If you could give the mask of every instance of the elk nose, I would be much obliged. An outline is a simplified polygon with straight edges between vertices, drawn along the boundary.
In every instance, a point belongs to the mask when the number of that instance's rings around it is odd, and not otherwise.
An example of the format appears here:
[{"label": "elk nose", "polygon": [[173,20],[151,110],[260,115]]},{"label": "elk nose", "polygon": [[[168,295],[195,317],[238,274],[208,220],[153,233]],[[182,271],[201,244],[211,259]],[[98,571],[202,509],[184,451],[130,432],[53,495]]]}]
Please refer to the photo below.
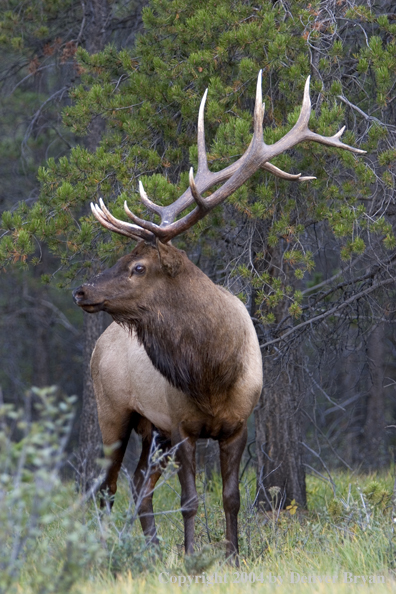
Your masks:
[{"label": "elk nose", "polygon": [[74,301],[77,303],[83,299],[86,295],[84,289],[81,287],[77,287],[79,288],[74,289],[72,293]]}]

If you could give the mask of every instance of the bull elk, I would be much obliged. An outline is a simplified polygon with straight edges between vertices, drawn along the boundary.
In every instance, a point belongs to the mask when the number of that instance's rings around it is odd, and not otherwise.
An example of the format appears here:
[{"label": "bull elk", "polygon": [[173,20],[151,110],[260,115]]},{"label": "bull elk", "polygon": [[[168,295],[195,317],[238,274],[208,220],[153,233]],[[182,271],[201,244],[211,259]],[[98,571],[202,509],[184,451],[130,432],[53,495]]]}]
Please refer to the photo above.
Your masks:
[{"label": "bull elk", "polygon": [[[260,168],[288,180],[306,180],[314,178],[289,174],[270,164],[270,159],[301,142],[309,140],[358,153],[365,152],[340,142],[344,128],[332,137],[325,137],[308,130],[311,107],[308,78],[305,88],[302,108],[297,122],[287,134],[273,145],[265,145],[264,140],[261,70],[257,82],[253,138],[247,150],[238,160],[217,173],[209,172],[205,148],[204,111],[207,91],[202,99],[198,120],[198,169],[195,179],[190,169],[189,188],[173,204],[163,207],[151,202],[139,182],[141,200],[148,209],[161,217],[160,225],[139,218],[124,204],[125,211],[132,223],[115,219],[100,198],[100,206],[91,204],[93,214],[104,227],[139,242],[131,254],[122,257],[114,266],[73,291],[74,301],[88,313],[104,310],[112,315],[114,321],[98,340],[90,363],[98,409],[99,421],[105,445],[120,444],[113,452],[102,488],[115,495],[117,478],[132,428],[142,436],[143,448],[134,478],[135,492],[141,495],[139,514],[144,534],[154,543],[158,543],[152,507],[152,492],[162,469],[155,468],[146,482],[143,477],[149,466],[149,455],[154,429],[159,433],[164,448],[178,444],[177,452],[186,553],[193,552],[195,515],[199,504],[195,484],[195,447],[197,438],[211,438],[219,441],[223,496],[226,524],[226,556],[238,562],[237,517],[240,505],[238,475],[241,457],[246,443],[248,418],[258,401],[262,387],[262,360],[256,333],[247,311],[240,300],[213,282],[187,258],[186,254],[169,243],[171,239],[188,229],[228,197]],[[195,209],[179,219],[179,215],[195,202]],[[216,185],[220,186],[206,199],[203,194]]]}]

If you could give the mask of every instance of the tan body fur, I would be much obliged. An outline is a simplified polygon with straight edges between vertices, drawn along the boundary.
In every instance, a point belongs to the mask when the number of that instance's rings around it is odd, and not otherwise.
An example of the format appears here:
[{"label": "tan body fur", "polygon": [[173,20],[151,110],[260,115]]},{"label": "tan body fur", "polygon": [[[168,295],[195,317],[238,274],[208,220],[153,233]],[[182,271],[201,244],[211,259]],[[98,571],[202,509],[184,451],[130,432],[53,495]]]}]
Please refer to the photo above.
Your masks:
[{"label": "tan body fur", "polygon": [[[182,423],[187,430],[198,437],[211,437],[215,439],[221,435],[232,434],[241,423],[245,422],[256,404],[260,395],[262,382],[261,355],[253,326],[251,335],[247,337],[245,349],[246,361],[246,371],[238,381],[231,392],[223,399],[218,400],[211,415],[201,410],[194,401],[182,392],[171,385],[153,366],[143,346],[138,342],[136,334],[113,322],[98,340],[91,361],[91,369],[98,409],[99,420],[104,443],[110,445],[118,440],[117,431],[118,419],[124,419],[126,415],[136,412],[148,420],[167,437],[171,437],[172,429]],[[240,301],[234,297],[237,308],[245,312],[251,322],[246,310]]]}]

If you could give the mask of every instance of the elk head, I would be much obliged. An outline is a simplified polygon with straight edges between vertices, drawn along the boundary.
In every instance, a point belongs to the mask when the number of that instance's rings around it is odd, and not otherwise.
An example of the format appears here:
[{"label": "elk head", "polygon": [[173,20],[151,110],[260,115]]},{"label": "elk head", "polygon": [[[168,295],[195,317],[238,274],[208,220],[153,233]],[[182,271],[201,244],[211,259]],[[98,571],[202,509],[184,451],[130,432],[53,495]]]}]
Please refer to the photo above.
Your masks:
[{"label": "elk head", "polygon": [[[150,297],[155,288],[155,292],[164,293],[167,281],[175,278],[181,272],[183,265],[188,267],[189,261],[185,253],[161,242],[140,241],[133,252],[119,259],[114,266],[93,278],[89,282],[74,290],[73,295],[75,302],[88,313],[93,313],[103,310],[111,314],[118,322],[124,314],[133,315],[139,315],[139,308],[151,301]],[[136,303],[136,312],[132,310]]]}]

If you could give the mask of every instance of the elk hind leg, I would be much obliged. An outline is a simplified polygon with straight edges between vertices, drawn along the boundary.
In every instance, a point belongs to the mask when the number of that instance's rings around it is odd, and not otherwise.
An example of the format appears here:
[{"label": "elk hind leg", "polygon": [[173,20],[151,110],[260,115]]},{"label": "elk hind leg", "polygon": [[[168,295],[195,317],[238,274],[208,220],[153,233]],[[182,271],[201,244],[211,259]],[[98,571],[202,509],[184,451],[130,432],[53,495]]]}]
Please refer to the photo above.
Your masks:
[{"label": "elk hind leg", "polygon": [[178,444],[176,458],[180,466],[178,473],[181,489],[181,505],[184,524],[185,548],[186,555],[194,552],[194,538],[195,518],[198,508],[198,497],[195,484],[196,466],[195,454],[196,450],[196,438],[188,435],[180,427],[179,430],[174,432],[172,436],[172,445]]},{"label": "elk hind leg", "polygon": [[247,429],[245,423],[240,430],[230,438],[220,441],[220,460],[223,488],[223,503],[226,521],[226,555],[229,560],[239,566],[238,551],[238,530],[237,519],[240,506],[239,479],[239,471],[241,458],[247,441]]},{"label": "elk hind leg", "polygon": [[163,466],[163,462],[152,462],[151,457],[157,445],[165,455],[170,446],[170,441],[164,437],[156,433],[152,425],[148,420],[141,418],[136,430],[142,437],[142,451],[133,479],[134,497],[137,508],[142,529],[147,541],[155,545],[159,545],[156,529],[153,508],[153,495],[156,484],[162,474]]},{"label": "elk hind leg", "polygon": [[106,473],[105,478],[99,489],[101,494],[100,503],[101,508],[107,507],[111,510],[114,500],[114,496],[117,490],[117,480],[132,429],[136,421],[136,415],[128,411],[123,415],[118,416],[112,415],[111,419],[103,418],[99,415],[99,422],[102,434],[104,448],[110,450],[106,455],[109,464]]}]

